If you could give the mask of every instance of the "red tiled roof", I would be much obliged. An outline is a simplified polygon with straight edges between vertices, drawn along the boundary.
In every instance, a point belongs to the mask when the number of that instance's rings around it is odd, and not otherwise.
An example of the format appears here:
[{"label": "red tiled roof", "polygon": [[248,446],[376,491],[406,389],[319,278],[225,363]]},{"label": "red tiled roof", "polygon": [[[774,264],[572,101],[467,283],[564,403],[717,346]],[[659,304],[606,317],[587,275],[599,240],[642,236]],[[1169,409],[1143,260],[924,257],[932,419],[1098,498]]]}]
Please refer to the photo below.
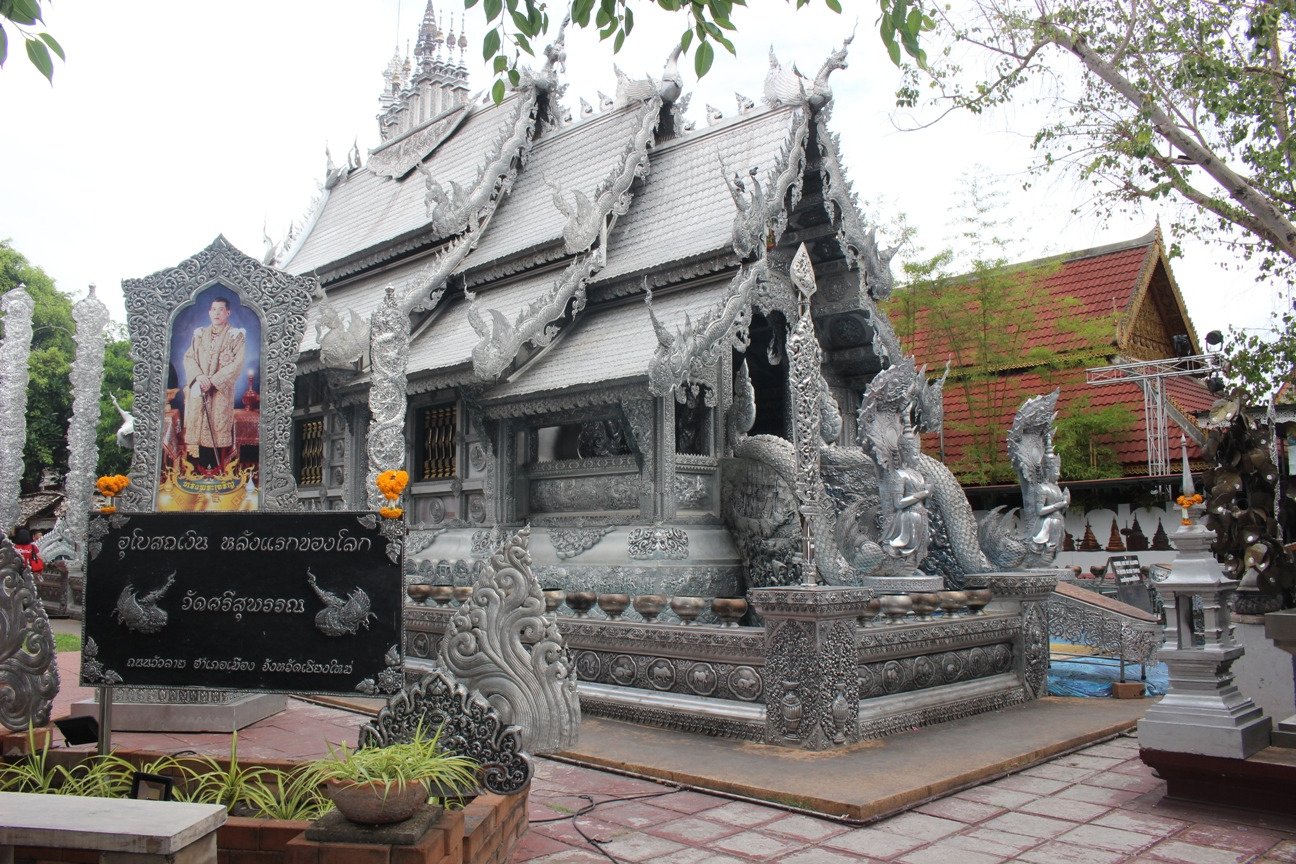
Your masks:
[{"label": "red tiled roof", "polygon": [[[1093,320],[1126,313],[1141,284],[1140,276],[1156,243],[1155,235],[1148,235],[1137,241],[1022,265],[1014,269],[1024,274],[1057,268],[1041,280],[1039,288],[1060,301],[1040,304],[1034,328],[1022,339],[1021,352],[1044,349],[1059,353],[1095,347],[1093,341],[1066,324],[1076,319]],[[913,354],[917,363],[937,370],[954,354],[946,335],[928,324],[928,309],[917,311],[913,336],[905,340],[905,349]],[[979,365],[979,359],[965,352],[962,357],[955,357],[955,365]],[[1116,329],[1113,321],[1110,336],[1102,345],[1115,346]]]},{"label": "red tiled roof", "polygon": [[[1099,386],[1087,385],[1083,367],[1046,373],[1028,372],[1001,375],[989,380],[988,396],[983,382],[973,391],[974,404],[992,406],[973,417],[968,407],[967,392],[957,381],[947,381],[944,394],[944,461],[957,471],[966,451],[980,441],[993,441],[1000,458],[1007,460],[1006,440],[1016,411],[1027,398],[1059,388],[1058,417],[1063,419],[1078,412],[1122,405],[1129,409],[1132,423],[1124,430],[1106,437],[1099,442],[1112,447],[1124,475],[1144,475],[1147,469],[1147,419],[1144,415],[1142,389],[1135,382],[1121,382]],[[1190,417],[1196,412],[1208,409],[1215,399],[1199,379],[1184,377],[1165,379],[1165,390],[1170,405]],[[1178,433],[1171,418],[1169,422],[1169,451],[1173,471],[1179,457]],[[924,453],[939,455],[940,441],[935,435],[926,435],[923,442]],[[1189,459],[1201,459],[1200,449],[1188,438]],[[985,429],[992,430],[990,439],[985,438]]]}]

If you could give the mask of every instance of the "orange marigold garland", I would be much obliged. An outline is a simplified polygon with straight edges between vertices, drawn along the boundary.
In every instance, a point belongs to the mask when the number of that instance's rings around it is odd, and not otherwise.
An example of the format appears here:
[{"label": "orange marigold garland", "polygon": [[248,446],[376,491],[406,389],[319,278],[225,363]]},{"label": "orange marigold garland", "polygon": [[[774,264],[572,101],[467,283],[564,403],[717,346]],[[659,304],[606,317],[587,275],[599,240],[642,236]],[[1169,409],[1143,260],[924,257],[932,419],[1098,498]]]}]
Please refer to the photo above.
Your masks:
[{"label": "orange marigold garland", "polygon": [[1191,495],[1181,495],[1176,498],[1176,504],[1181,507],[1182,511],[1181,525],[1188,526],[1193,524],[1192,520],[1188,515],[1188,511],[1190,507],[1201,504],[1204,500],[1203,496],[1197,492]]},{"label": "orange marigold garland", "polygon": [[109,499],[109,503],[100,507],[99,512],[108,515],[115,513],[117,508],[110,501],[121,493],[130,483],[130,479],[123,475],[106,475],[98,478],[95,485],[98,492],[104,497]]},{"label": "orange marigold garland", "polygon": [[404,509],[393,505],[399,498],[409,482],[408,472],[401,470],[387,470],[380,473],[374,481],[381,494],[388,500],[388,505],[379,509],[379,515],[388,519],[397,519],[403,515]]}]

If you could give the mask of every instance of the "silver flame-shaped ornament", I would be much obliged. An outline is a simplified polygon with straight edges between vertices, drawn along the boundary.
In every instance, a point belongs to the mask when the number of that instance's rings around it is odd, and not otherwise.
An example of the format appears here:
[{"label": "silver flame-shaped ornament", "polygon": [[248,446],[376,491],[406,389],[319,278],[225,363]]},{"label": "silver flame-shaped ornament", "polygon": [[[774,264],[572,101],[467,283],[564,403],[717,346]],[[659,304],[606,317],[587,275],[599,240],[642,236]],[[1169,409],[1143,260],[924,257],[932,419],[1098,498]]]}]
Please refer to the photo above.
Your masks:
[{"label": "silver flame-shaped ornament", "polygon": [[92,505],[98,453],[96,431],[100,416],[100,398],[104,367],[105,329],[109,320],[108,308],[95,296],[95,286],[91,285],[86,297],[74,305],[72,313],[76,326],[75,336],[76,350],[70,376],[73,394],[72,414],[68,430],[69,466],[65,487],[69,505],[65,515],[67,533],[76,545],[78,562],[83,565],[86,534],[90,509]]},{"label": "silver flame-shaped ornament", "polygon": [[481,693],[498,712],[504,723],[521,728],[525,752],[546,753],[571,748],[578,739],[581,715],[574,666],[555,621],[545,616],[545,601],[538,581],[532,571],[528,548],[529,528],[523,528],[494,553],[477,582],[471,599],[452,616],[440,650],[439,662],[472,691]]},{"label": "silver flame-shaped ornament", "polygon": [[25,412],[27,400],[28,366],[31,348],[34,301],[21,283],[0,298],[0,311],[3,315],[4,338],[0,345],[0,525],[6,534],[19,522],[19,486],[23,471],[23,449],[25,438]]}]

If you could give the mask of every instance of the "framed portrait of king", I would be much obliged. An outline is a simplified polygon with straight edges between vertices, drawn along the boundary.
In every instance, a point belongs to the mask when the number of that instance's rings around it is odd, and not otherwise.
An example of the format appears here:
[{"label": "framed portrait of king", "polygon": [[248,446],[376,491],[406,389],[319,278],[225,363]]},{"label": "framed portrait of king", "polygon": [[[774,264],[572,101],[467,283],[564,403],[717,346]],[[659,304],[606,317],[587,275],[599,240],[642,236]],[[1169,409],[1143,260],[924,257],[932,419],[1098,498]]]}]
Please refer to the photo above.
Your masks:
[{"label": "framed portrait of king", "polygon": [[299,509],[290,458],[292,398],[298,352],[307,309],[319,284],[312,278],[291,276],[243,254],[221,237],[206,249],[175,267],[142,279],[123,281],[135,373],[135,445],[128,488],[117,498],[120,509],[139,512],[221,512]]},{"label": "framed portrait of king", "polygon": [[156,509],[160,511],[226,511],[259,509],[260,411],[261,312],[253,304],[245,304],[238,292],[218,281],[196,293],[193,303],[176,311],[170,330],[165,411],[162,433],[162,451]]}]

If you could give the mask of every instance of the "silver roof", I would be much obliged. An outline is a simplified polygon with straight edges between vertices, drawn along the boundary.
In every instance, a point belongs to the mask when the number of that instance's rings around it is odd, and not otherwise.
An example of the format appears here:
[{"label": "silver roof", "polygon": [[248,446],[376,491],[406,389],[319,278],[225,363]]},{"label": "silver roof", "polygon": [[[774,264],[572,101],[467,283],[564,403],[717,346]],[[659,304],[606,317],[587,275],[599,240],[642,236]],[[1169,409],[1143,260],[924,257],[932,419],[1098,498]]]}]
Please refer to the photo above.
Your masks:
[{"label": "silver roof", "polygon": [[[577,322],[558,344],[517,380],[492,388],[488,395],[490,399],[504,399],[599,383],[646,378],[649,362],[659,344],[642,295],[603,311],[593,312]],[[694,319],[723,299],[730,287],[726,280],[708,286],[654,298],[653,310],[664,326],[673,332],[682,326],[686,315]]]},{"label": "silver roof", "polygon": [[[350,310],[356,311],[363,320],[368,321],[382,302],[386,285],[393,284],[401,291],[431,258],[425,256],[388,269],[370,274],[352,283],[328,290],[329,301],[341,312],[344,322],[350,323]],[[307,315],[307,324],[300,348],[302,352],[319,349],[319,335],[316,329],[320,320],[320,303],[312,303]]]},{"label": "silver roof", "polygon": [[736,209],[721,171],[721,161],[730,174],[758,165],[764,172],[774,170],[783,144],[792,129],[794,108],[778,108],[750,114],[670,142],[651,152],[651,166],[647,182],[637,194],[628,212],[619,219],[608,242],[608,264],[592,281],[592,285],[729,248]]},{"label": "silver roof", "polygon": [[[413,170],[399,181],[378,175],[364,167],[352,173],[333,187],[301,247],[283,269],[295,274],[312,272],[359,252],[378,246],[424,227],[429,223],[425,201],[426,187],[422,173]],[[471,188],[485,160],[497,143],[509,130],[517,96],[513,95],[499,105],[475,106],[472,114],[449,139],[441,143],[424,164],[441,184],[447,188],[452,180],[466,189]]]},{"label": "silver roof", "polygon": [[[447,369],[470,362],[472,349],[480,339],[466,317],[471,304],[461,297],[456,297],[438,315],[437,319],[414,339],[410,347],[407,371],[411,374]],[[512,323],[525,304],[544,294],[559,277],[561,270],[551,270],[541,275],[531,275],[507,285],[492,288],[477,295],[479,310],[484,319],[489,317],[489,310],[496,310]]]},{"label": "silver roof", "polygon": [[566,219],[552,203],[553,192],[545,180],[560,186],[570,204],[575,190],[591,197],[599,183],[621,163],[626,145],[632,138],[637,127],[638,105],[630,108],[597,116],[539,140],[511,192],[498,207],[478,248],[472,252],[457,272],[462,273],[537,247],[560,241]]}]

